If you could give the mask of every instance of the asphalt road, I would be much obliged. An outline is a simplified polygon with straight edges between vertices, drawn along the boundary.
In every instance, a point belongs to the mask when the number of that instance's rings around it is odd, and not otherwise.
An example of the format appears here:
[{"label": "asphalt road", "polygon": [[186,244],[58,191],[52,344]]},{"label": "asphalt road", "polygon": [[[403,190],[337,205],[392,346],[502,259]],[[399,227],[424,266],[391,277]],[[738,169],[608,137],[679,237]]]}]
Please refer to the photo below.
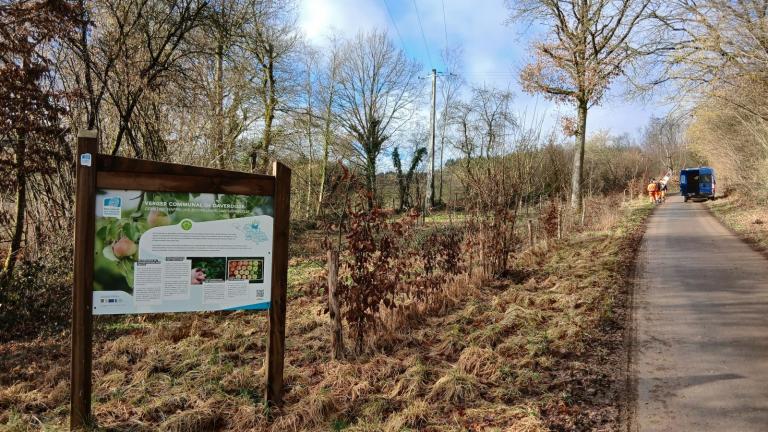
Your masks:
[{"label": "asphalt road", "polygon": [[768,431],[768,260],[741,241],[722,225],[699,203],[685,203],[676,195],[659,207],[650,219],[639,257],[638,286],[635,294],[634,325],[636,333],[634,360],[637,388],[635,416],[632,429],[636,431],[707,431],[730,432]]}]

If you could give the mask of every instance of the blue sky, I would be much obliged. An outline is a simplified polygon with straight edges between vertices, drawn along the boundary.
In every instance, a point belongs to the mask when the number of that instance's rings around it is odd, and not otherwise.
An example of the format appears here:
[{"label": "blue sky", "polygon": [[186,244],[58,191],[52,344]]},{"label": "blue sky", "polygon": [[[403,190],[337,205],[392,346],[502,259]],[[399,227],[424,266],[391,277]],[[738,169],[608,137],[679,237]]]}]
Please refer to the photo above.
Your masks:
[{"label": "blue sky", "polygon": [[[529,60],[528,42],[537,36],[534,29],[504,24],[508,14],[502,0],[301,0],[299,24],[309,40],[321,46],[332,29],[348,37],[360,31],[374,28],[386,30],[396,45],[404,49],[407,54],[422,64],[426,75],[432,67],[442,71],[446,69],[439,55],[446,46],[461,45],[463,49],[463,67],[458,71],[450,71],[462,75],[469,85],[485,85],[511,89],[515,94],[515,109],[519,112],[536,112],[544,117],[545,126],[553,127],[560,115],[573,115],[569,106],[559,106],[540,97],[522,93],[518,80],[518,72]],[[662,104],[652,101],[648,103],[630,102],[623,99],[619,91],[613,91],[601,106],[591,109],[588,121],[588,134],[601,130],[610,130],[613,134],[627,133],[636,136],[652,115],[661,115],[668,110]],[[419,16],[423,29],[423,37],[419,25]]]}]

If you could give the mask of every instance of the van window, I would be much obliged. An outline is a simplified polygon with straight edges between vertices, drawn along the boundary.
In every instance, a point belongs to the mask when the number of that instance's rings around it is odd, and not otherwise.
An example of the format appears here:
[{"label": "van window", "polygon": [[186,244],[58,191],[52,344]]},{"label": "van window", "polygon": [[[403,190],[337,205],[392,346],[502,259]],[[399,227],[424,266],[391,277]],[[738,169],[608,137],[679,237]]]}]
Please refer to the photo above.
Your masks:
[{"label": "van window", "polygon": [[699,181],[701,183],[711,183],[712,181],[712,175],[710,174],[701,174]]}]

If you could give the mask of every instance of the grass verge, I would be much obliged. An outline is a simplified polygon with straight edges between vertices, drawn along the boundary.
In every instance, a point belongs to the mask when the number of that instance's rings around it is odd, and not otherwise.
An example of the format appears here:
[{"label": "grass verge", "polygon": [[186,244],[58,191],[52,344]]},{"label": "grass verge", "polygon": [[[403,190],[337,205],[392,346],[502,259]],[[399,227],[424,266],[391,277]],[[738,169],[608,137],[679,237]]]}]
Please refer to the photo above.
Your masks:
[{"label": "grass verge", "polygon": [[[289,301],[286,362],[287,404],[277,411],[263,405],[263,363],[266,344],[266,317],[263,313],[189,314],[128,317],[118,322],[97,320],[94,354],[94,414],[101,430],[122,431],[284,431],[297,430],[401,431],[406,430],[451,431],[479,430],[546,431],[617,430],[626,380],[625,334],[631,285],[629,277],[645,219],[652,208],[636,202],[624,207],[613,225],[521,253],[515,261],[521,280],[500,280],[482,287],[460,286],[462,299],[436,316],[424,317],[395,333],[380,336],[366,356],[347,361],[332,361],[329,352],[330,327],[319,297],[297,296]],[[3,344],[0,349],[0,431],[65,430],[68,414],[68,341],[65,335],[29,342]],[[316,262],[302,261],[291,276],[302,281]]]},{"label": "grass verge", "polygon": [[730,196],[707,202],[708,207],[717,218],[740,237],[759,251],[768,251],[768,210],[765,203],[761,200],[738,193],[734,193]]}]

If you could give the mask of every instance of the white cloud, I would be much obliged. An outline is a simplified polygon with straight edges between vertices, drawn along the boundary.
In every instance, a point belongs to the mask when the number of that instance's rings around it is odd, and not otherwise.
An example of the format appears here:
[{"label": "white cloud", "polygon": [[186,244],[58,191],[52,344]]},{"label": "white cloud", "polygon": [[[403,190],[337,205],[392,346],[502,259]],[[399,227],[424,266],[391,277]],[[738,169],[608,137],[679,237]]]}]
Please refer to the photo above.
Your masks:
[{"label": "white cloud", "polygon": [[[522,27],[505,23],[509,14],[502,0],[417,0],[418,11],[424,31],[423,39],[412,0],[364,0],[304,0],[301,5],[299,24],[311,42],[322,46],[333,29],[345,36],[352,36],[359,32],[376,28],[387,30],[395,44],[404,48],[406,52],[424,65],[425,76],[432,67],[445,71],[440,54],[447,44],[451,46],[458,44],[462,46],[464,55],[462,70],[453,72],[462,74],[469,85],[486,85],[511,90],[516,94],[515,105],[518,111],[530,114],[534,111],[545,116],[545,128],[557,127],[557,118],[561,115],[573,115],[570,106],[558,106],[544,98],[523,93],[518,82],[519,71],[529,60],[528,43],[534,33],[542,30],[536,27]],[[591,111],[588,126],[589,132],[608,128],[614,133],[634,133],[645,124],[656,106],[622,101],[620,97],[613,97]],[[396,29],[388,13],[385,4],[389,5],[395,19]],[[445,22],[443,18],[443,1],[445,6]]]},{"label": "white cloud", "polygon": [[329,35],[333,32],[349,37],[354,35],[361,31],[377,28],[382,29],[387,28],[387,20],[386,11],[379,7],[377,3],[369,0],[304,0],[301,4],[298,23],[309,41],[318,45],[324,45]]}]

